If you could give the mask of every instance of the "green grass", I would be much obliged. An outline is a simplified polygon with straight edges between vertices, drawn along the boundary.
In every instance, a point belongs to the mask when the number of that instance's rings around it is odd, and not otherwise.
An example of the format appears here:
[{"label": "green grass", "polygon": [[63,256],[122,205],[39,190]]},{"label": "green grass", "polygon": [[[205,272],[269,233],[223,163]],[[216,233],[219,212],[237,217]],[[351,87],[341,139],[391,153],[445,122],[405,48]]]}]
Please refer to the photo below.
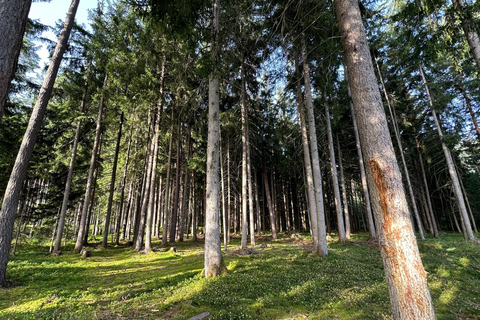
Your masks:
[{"label": "green grass", "polygon": [[[0,319],[185,319],[205,311],[210,312],[213,319],[390,319],[390,308],[379,249],[365,242],[366,234],[354,235],[349,245],[329,242],[329,255],[326,259],[315,256],[304,250],[304,245],[309,243],[307,238],[282,238],[273,242],[263,239],[265,243],[272,243],[271,247],[257,250],[257,254],[239,255],[232,251],[224,256],[229,274],[222,277],[205,279],[200,276],[203,265],[203,247],[189,241],[175,245],[178,252],[156,252],[149,255],[137,254],[130,248],[120,247],[103,250],[92,247],[93,256],[85,259],[71,252],[71,247],[66,248],[64,255],[56,257],[48,255],[48,247],[28,245],[21,246],[9,263],[7,276],[16,286],[0,290]],[[461,235],[445,234],[440,239],[428,238],[420,246],[438,319],[480,319],[480,247],[467,244]],[[234,240],[229,249],[238,249],[239,240]]]}]

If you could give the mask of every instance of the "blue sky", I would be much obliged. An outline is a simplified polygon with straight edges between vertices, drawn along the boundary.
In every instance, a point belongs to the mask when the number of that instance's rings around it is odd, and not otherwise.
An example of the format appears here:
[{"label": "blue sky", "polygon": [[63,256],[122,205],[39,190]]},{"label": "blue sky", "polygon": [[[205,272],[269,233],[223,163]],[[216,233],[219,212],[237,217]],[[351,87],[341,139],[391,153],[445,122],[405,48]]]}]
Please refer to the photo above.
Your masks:
[{"label": "blue sky", "polygon": [[[41,23],[51,26],[54,26],[58,20],[64,21],[71,2],[70,0],[52,0],[49,2],[33,2],[29,14],[29,18],[34,19],[39,19]],[[76,16],[76,22],[88,25],[88,10],[96,7],[98,0],[80,0],[79,8],[78,8]],[[41,59],[40,63],[43,67],[48,61],[48,52],[43,46],[38,52]],[[49,39],[56,40],[54,35],[52,32],[48,32],[43,35]]]}]

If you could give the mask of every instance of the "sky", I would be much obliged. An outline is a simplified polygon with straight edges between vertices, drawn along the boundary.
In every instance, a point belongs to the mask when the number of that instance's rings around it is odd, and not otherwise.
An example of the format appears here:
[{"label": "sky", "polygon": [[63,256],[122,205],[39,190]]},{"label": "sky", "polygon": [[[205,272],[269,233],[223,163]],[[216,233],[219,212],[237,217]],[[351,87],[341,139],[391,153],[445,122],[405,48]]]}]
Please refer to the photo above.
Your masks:
[{"label": "sky", "polygon": [[[33,2],[30,9],[29,18],[34,19],[39,19],[41,23],[51,26],[55,26],[55,23],[59,20],[64,21],[71,2],[70,0],[52,0],[49,2]],[[88,25],[88,10],[97,7],[97,0],[81,0],[76,15],[76,23]],[[48,61],[48,53],[44,46],[38,51],[38,53],[41,59],[41,66],[45,65]],[[44,36],[56,41],[55,35],[51,32],[44,33]]]}]

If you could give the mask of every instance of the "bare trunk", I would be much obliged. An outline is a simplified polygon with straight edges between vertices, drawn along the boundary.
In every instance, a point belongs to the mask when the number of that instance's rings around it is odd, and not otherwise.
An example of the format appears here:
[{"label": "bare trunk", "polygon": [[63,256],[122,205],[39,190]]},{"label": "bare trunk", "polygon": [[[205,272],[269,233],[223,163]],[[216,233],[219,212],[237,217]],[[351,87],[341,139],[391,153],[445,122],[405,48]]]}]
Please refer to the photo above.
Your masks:
[{"label": "bare trunk", "polygon": [[358,122],[360,137],[364,154],[367,161],[367,175],[370,183],[373,209],[378,227],[378,237],[385,269],[386,277],[394,319],[436,319],[434,309],[427,283],[425,273],[410,220],[410,215],[402,182],[401,174],[395,156],[392,142],[389,134],[387,122],[374,72],[372,61],[357,0],[335,0],[335,8],[342,40],[343,54],[348,73],[348,80],[351,88],[354,107]]},{"label": "bare trunk", "polygon": [[[184,176],[183,192],[182,201],[182,207],[180,216],[179,237],[179,241],[184,241],[185,223],[187,208],[187,203],[189,187],[189,172],[188,168],[189,154],[185,153]],[[191,146],[191,128],[189,123],[187,126],[187,139],[189,150]]]},{"label": "bare trunk", "polygon": [[[206,186],[205,231],[205,244],[204,277],[214,277],[226,273],[226,268],[222,257],[220,236],[219,217],[219,144],[220,137],[219,104],[219,73],[215,67],[209,77],[208,130]],[[212,18],[212,56],[215,66],[219,63],[219,45],[218,41],[219,23],[219,0],[212,0],[213,13]]]},{"label": "bare trunk", "polygon": [[110,229],[110,220],[113,202],[113,198],[115,189],[116,175],[118,160],[119,153],[121,140],[123,123],[124,119],[124,115],[123,111],[120,117],[120,121],[118,133],[117,137],[116,146],[113,163],[112,168],[110,187],[105,222],[103,237],[102,242],[102,248],[106,248],[108,243],[108,237]]},{"label": "bare trunk", "polygon": [[393,128],[397,142],[402,162],[409,193],[412,206],[414,211],[414,215],[419,231],[421,239],[424,240],[425,236],[423,225],[420,216],[416,202],[416,198],[413,190],[403,150],[403,146],[401,140],[399,129],[398,129],[396,117],[392,109],[388,95],[386,89],[384,85],[383,79],[378,63],[376,65],[382,86],[384,94],[392,122]]},{"label": "bare trunk", "polygon": [[170,226],[169,242],[174,243],[176,238],[177,224],[178,213],[179,203],[180,186],[181,168],[181,159],[182,155],[181,148],[181,123],[179,120],[178,124],[177,135],[177,143],[176,170],[175,191],[174,195],[172,215]]},{"label": "bare trunk", "polygon": [[[74,164],[76,156],[78,144],[80,137],[82,123],[82,119],[78,120],[74,138],[73,143],[71,157],[67,177],[62,205],[60,212],[58,224],[58,228],[55,242],[54,247],[54,253],[58,254],[60,252],[61,244],[61,240],[63,235],[63,231],[65,224],[65,220],[68,203],[72,180],[73,174]],[[84,91],[81,103],[80,109],[83,114],[85,106],[87,91],[87,81],[85,81]]]},{"label": "bare trunk", "polygon": [[[326,256],[328,253],[325,223],[324,198],[321,174],[315,123],[314,111],[310,80],[310,72],[307,57],[306,46],[304,36],[302,33],[302,46],[303,72],[305,88],[305,95],[309,134],[310,132],[310,149],[312,160],[312,169],[315,191],[317,223],[317,227],[318,241],[320,245],[320,255]],[[315,214],[313,211],[311,215]]]},{"label": "bare trunk", "polygon": [[4,113],[4,107],[6,100],[10,83],[14,77],[23,41],[23,38],[32,0],[0,0],[0,39],[2,39],[2,45],[0,51],[0,123]]},{"label": "bare trunk", "polygon": [[449,173],[452,183],[455,196],[458,206],[461,218],[465,225],[464,232],[464,236],[466,240],[478,241],[473,232],[469,218],[465,202],[464,197],[460,184],[456,169],[449,149],[444,141],[443,134],[440,122],[438,118],[435,110],[433,106],[433,101],[431,97],[422,66],[420,64],[420,71],[422,78],[426,91],[429,104],[435,123],[437,127],[437,131],[439,135],[446,160]]},{"label": "bare trunk", "polygon": [[251,164],[250,145],[248,133],[248,124],[247,126],[247,178],[248,190],[249,210],[250,232],[250,242],[252,246],[255,246],[255,227],[254,220],[253,193],[251,169]]},{"label": "bare trunk", "polygon": [[[83,208],[80,220],[78,233],[75,247],[73,251],[78,253],[82,250],[85,233],[85,228],[87,221],[89,209],[89,205],[91,201],[93,185],[95,183],[94,176],[100,143],[101,131],[101,125],[103,113],[104,103],[104,94],[102,94],[99,105],[99,109],[97,118],[95,138],[91,157],[87,180],[84,202]],[[103,85],[103,89],[106,89],[107,84],[108,80],[108,73],[106,73]]]},{"label": "bare trunk", "polygon": [[[353,104],[354,103],[350,102],[350,106],[352,117],[353,127],[355,135],[357,154],[358,157],[360,170],[362,187],[364,199],[368,228],[370,239],[375,240],[377,237],[374,220],[371,208],[369,189],[367,184],[367,180],[364,161],[362,151],[361,144],[358,131],[358,127]],[[348,85],[348,91],[350,96],[350,88]]]},{"label": "bare trunk", "polygon": [[[62,30],[41,88],[34,107],[11,174],[4,195],[3,202],[0,213],[0,286],[4,286],[6,282],[5,276],[9,255],[16,211],[17,211],[19,197],[36,141],[53,88],[57,73],[65,51],[67,46],[68,40],[78,6],[80,0],[73,0],[71,4]],[[22,11],[21,15],[25,15],[26,11]],[[4,97],[0,98],[3,104]],[[14,9],[18,10],[19,6]]]},{"label": "bare trunk", "polygon": [[321,256],[326,256],[328,253],[326,243],[323,247],[320,244],[318,232],[318,224],[317,205],[315,195],[314,181],[311,162],[308,140],[308,135],[305,121],[303,93],[301,89],[300,74],[298,63],[298,55],[295,51],[295,61],[298,79],[297,84],[297,108],[302,138],[302,145],[303,149],[306,180],[307,180],[306,187],[307,197],[308,201],[309,215],[311,222],[310,228],[312,232],[313,246],[313,251]]},{"label": "bare trunk", "polygon": [[343,211],[345,219],[345,226],[346,238],[350,240],[351,226],[349,214],[347,198],[347,193],[344,174],[343,168],[342,155],[340,146],[340,142],[337,133],[337,145],[339,161],[340,178],[340,182],[342,190]]},{"label": "bare trunk", "polygon": [[339,240],[343,243],[347,241],[347,236],[345,230],[345,225],[342,211],[342,207],[340,191],[338,180],[338,174],[337,172],[335,155],[333,137],[331,127],[329,107],[327,103],[325,103],[325,113],[327,132],[327,136],[329,149],[330,159],[330,167],[332,179],[332,185],[334,193],[334,200],[337,219],[337,227],[339,235]]},{"label": "bare trunk", "polygon": [[270,217],[270,222],[272,234],[272,239],[277,239],[277,235],[276,222],[274,210],[272,204],[268,179],[266,168],[264,164],[263,171],[263,177],[265,189],[265,194],[267,201],[267,206],[269,211]]},{"label": "bare trunk", "polygon": [[241,111],[242,133],[242,187],[241,191],[242,199],[242,206],[241,247],[243,249],[247,248],[247,232],[248,228],[247,217],[248,213],[247,204],[247,142],[247,121],[246,98],[245,78],[244,69],[244,61],[242,61],[241,72]]}]

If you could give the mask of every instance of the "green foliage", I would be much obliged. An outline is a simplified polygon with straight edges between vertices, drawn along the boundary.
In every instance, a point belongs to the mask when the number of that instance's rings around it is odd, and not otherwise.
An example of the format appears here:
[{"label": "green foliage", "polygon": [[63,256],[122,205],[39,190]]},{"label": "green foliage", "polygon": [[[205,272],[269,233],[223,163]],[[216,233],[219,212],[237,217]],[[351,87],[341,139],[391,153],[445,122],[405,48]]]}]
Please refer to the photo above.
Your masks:
[{"label": "green foliage", "polygon": [[[206,279],[200,276],[203,265],[203,248],[189,241],[176,245],[177,252],[158,252],[148,255],[137,254],[130,248],[119,247],[103,250],[92,247],[93,255],[85,260],[69,251],[72,245],[66,246],[64,255],[55,257],[46,255],[49,247],[24,244],[19,248],[16,256],[11,259],[7,275],[16,286],[0,290],[0,318],[5,319],[102,319],[109,318],[184,319],[206,311],[210,312],[213,319],[281,319],[285,318],[346,319],[388,319],[390,315],[389,301],[379,249],[365,241],[366,235],[354,234],[351,244],[329,243],[329,257],[322,258],[310,254],[304,247],[309,242],[304,238],[281,238],[273,242],[271,247],[256,249],[257,255],[240,255],[236,238],[224,258],[229,272],[226,276]],[[420,244],[420,250],[427,273],[438,319],[473,318],[480,316],[478,301],[480,282],[477,276],[480,269],[479,248],[468,243],[459,234],[443,234],[441,239],[428,238]]]}]

